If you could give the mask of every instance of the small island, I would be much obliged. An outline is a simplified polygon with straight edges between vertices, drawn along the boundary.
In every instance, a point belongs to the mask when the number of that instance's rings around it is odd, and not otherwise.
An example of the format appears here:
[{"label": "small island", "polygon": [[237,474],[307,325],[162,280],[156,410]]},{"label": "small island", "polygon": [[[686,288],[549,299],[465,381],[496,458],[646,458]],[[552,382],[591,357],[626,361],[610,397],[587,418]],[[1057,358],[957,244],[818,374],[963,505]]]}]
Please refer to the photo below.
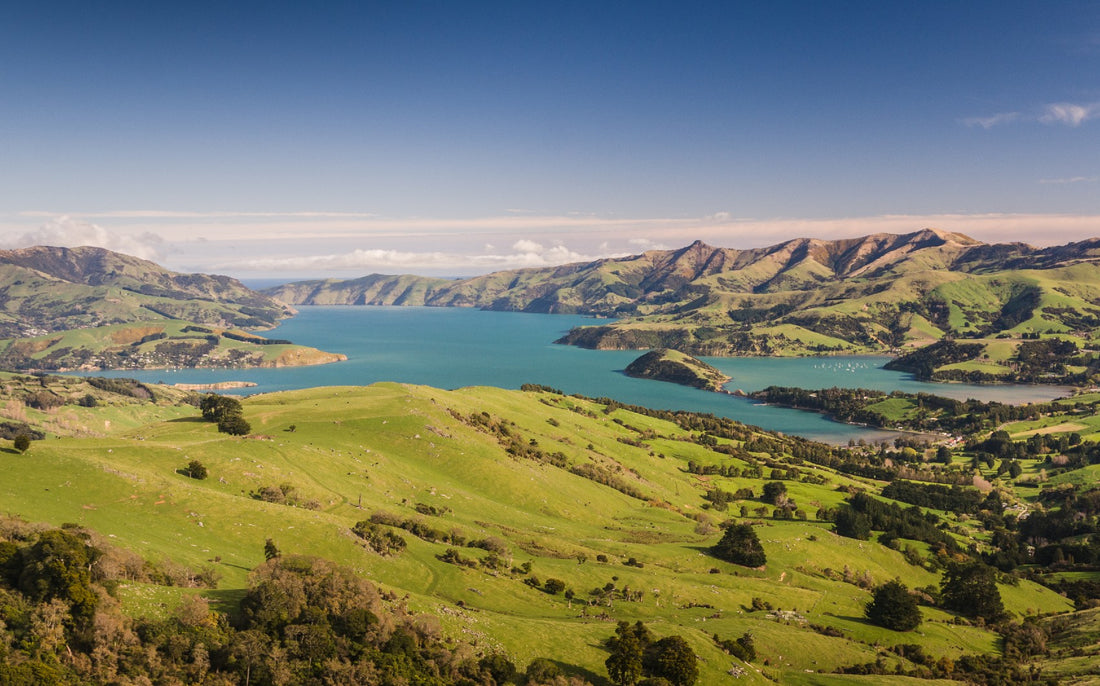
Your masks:
[{"label": "small island", "polygon": [[723,386],[732,379],[715,368],[693,357],[681,352],[665,348],[659,348],[651,351],[637,358],[626,367],[625,372],[628,376],[665,381],[711,391],[724,392]]}]

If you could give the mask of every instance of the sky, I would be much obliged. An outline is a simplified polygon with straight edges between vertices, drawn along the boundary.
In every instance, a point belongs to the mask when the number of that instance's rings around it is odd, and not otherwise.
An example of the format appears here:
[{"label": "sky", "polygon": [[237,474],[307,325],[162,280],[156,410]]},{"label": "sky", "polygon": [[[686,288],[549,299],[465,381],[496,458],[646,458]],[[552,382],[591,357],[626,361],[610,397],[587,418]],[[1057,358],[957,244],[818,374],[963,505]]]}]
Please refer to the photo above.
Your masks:
[{"label": "sky", "polygon": [[86,2],[7,2],[0,11],[0,247],[97,245],[153,260],[178,271],[216,272],[249,279],[408,273],[458,276],[681,247],[698,239],[720,247],[751,248],[805,236],[829,239],[935,227],[983,239],[1047,245],[1100,236],[1100,3],[1092,1],[808,2],[574,1],[444,2]]}]

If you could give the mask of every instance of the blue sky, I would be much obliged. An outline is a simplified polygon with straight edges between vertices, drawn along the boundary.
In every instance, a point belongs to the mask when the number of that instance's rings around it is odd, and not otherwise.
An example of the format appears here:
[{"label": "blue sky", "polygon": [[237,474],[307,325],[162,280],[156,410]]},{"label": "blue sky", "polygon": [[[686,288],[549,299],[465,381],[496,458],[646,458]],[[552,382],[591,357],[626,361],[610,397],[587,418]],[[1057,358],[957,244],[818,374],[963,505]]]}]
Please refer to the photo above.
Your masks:
[{"label": "blue sky", "polygon": [[754,247],[800,236],[837,237],[938,226],[982,238],[1047,244],[1100,235],[1100,2],[447,2],[209,3],[49,2],[6,5],[0,18],[0,240],[7,248],[36,243],[96,244],[152,258],[174,268],[256,276],[400,272],[464,274],[677,247],[699,238],[725,247]]}]

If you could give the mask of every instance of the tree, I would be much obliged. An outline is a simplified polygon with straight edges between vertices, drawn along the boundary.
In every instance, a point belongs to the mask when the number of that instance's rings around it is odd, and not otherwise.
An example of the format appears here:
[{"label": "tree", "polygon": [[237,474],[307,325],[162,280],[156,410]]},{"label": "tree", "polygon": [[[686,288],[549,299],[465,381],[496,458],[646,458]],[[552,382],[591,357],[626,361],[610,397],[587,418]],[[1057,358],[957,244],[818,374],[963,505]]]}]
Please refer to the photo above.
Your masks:
[{"label": "tree", "polygon": [[242,415],[233,415],[218,422],[218,431],[224,433],[236,436],[243,436],[248,435],[251,431],[251,427],[249,423]]},{"label": "tree", "polygon": [[1005,612],[1000,593],[996,586],[994,569],[976,561],[965,563],[953,563],[948,566],[941,582],[942,607],[973,618],[981,618],[987,621],[996,621],[1004,616]]},{"label": "tree", "polygon": [[952,454],[949,448],[942,445],[937,448],[935,462],[943,464],[951,464],[952,460]]},{"label": "tree", "polygon": [[543,585],[543,590],[552,595],[555,595],[565,590],[566,586],[564,581],[554,578],[548,578]]},{"label": "tree", "polygon": [[835,512],[834,520],[835,532],[839,535],[860,540],[869,540],[871,533],[871,520],[865,513],[859,512],[847,505],[841,505]]},{"label": "tree", "polygon": [[201,480],[206,479],[208,475],[208,469],[198,460],[191,460],[188,465],[185,471],[190,478]]},{"label": "tree", "polygon": [[697,658],[693,650],[681,636],[673,635],[660,639],[649,647],[645,654],[643,664],[645,671],[648,675],[666,679],[675,686],[691,686],[698,679],[698,669]]},{"label": "tree", "polygon": [[243,418],[243,409],[239,400],[230,396],[223,396],[211,393],[203,397],[200,403],[200,409],[203,417],[209,421],[217,423],[219,432],[240,436],[247,435],[251,430],[250,424]]},{"label": "tree", "polygon": [[711,554],[720,559],[747,567],[759,567],[766,564],[766,555],[754,529],[749,524],[736,524],[727,527],[722,539],[711,549]]},{"label": "tree", "polygon": [[526,672],[526,682],[529,684],[541,684],[551,682],[558,678],[561,674],[560,668],[552,661],[546,658],[539,657],[532,660],[528,666]]},{"label": "tree", "polygon": [[513,682],[517,674],[517,670],[514,664],[505,656],[499,653],[494,653],[484,657],[479,660],[478,665],[481,670],[488,673],[496,684],[504,684],[509,682]]},{"label": "tree", "polygon": [[915,598],[908,591],[907,587],[896,579],[880,586],[874,590],[872,601],[865,606],[865,616],[874,623],[880,626],[897,631],[910,631],[920,625],[922,617]]},{"label": "tree", "polygon": [[24,453],[30,448],[31,439],[24,433],[19,433],[13,440],[13,448],[20,453]]},{"label": "tree", "polygon": [[609,676],[614,683],[620,686],[633,686],[643,675],[643,660],[645,651],[652,639],[651,634],[641,621],[632,626],[628,622],[620,621],[616,629],[616,634],[607,641],[612,654],[605,661]]},{"label": "tree", "polygon": [[264,550],[265,560],[271,560],[280,556],[280,552],[273,539],[269,538],[265,540]]},{"label": "tree", "polygon": [[781,482],[776,481],[764,483],[762,500],[773,505],[778,505],[779,498],[787,494],[787,489],[785,484]]},{"label": "tree", "polygon": [[230,416],[243,414],[243,409],[238,399],[230,396],[226,396],[210,393],[203,397],[200,403],[200,410],[203,417],[209,421],[216,422],[220,422],[224,419]]},{"label": "tree", "polygon": [[21,552],[21,567],[18,574],[18,589],[34,601],[41,602],[58,599],[67,604],[74,622],[81,627],[86,626],[92,621],[99,598],[92,585],[90,570],[101,555],[100,550],[89,545],[78,536],[64,529],[43,531],[36,543]]}]

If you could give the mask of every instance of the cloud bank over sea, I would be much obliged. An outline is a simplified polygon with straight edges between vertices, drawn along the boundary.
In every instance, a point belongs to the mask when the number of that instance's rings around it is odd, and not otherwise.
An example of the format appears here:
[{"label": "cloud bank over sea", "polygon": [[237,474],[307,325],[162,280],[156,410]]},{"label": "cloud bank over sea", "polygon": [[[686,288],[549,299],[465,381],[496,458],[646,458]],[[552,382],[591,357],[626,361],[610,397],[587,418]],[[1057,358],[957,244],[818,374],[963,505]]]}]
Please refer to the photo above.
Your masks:
[{"label": "cloud bank over sea", "polygon": [[[265,278],[345,277],[376,273],[410,273],[445,276],[464,276],[508,269],[551,266],[635,254],[648,250],[680,248],[698,239],[715,246],[742,249],[760,247],[802,237],[834,239],[881,233],[903,234],[929,227],[961,233],[986,242],[1023,242],[1044,247],[1100,236],[1100,215],[965,213],[824,218],[750,218],[723,211],[700,217],[670,218],[632,218],[580,214],[553,216],[512,212],[489,217],[464,219],[390,218],[368,213],[326,212],[267,213],[207,213],[128,210],[79,216],[30,212],[0,227],[0,245],[11,248],[42,244],[64,246],[93,245],[156,261],[172,269]],[[1038,180],[1045,184],[1093,184],[1096,177]]]}]

